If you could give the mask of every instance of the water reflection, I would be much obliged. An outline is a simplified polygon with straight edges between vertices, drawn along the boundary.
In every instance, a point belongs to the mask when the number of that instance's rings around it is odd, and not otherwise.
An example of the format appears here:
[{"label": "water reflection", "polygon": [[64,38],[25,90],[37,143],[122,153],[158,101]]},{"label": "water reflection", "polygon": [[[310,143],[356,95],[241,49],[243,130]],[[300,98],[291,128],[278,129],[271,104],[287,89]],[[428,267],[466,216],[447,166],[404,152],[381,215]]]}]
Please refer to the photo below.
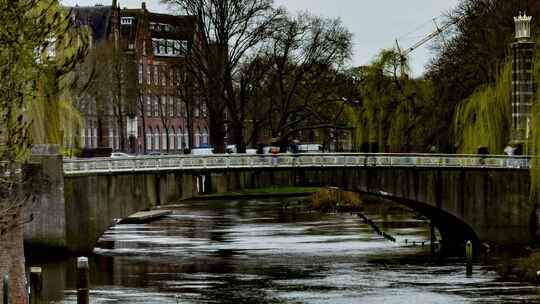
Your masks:
[{"label": "water reflection", "polygon": [[[535,286],[501,281],[490,266],[477,266],[473,277],[467,279],[462,261],[458,260],[437,261],[429,258],[429,248],[405,246],[405,239],[418,242],[429,239],[429,225],[402,211],[366,214],[384,230],[397,238],[397,243],[390,242],[377,235],[356,216],[316,213],[297,208],[282,208],[281,202],[272,200],[240,200],[232,201],[191,202],[176,206],[173,214],[159,221],[144,225],[125,224],[113,227],[100,240],[95,256],[91,258],[92,303],[374,303],[402,303],[406,301],[421,303],[521,303],[540,302],[538,290]],[[75,277],[74,258],[55,262],[43,263],[45,283],[49,288],[45,302],[76,303],[74,287]]]}]

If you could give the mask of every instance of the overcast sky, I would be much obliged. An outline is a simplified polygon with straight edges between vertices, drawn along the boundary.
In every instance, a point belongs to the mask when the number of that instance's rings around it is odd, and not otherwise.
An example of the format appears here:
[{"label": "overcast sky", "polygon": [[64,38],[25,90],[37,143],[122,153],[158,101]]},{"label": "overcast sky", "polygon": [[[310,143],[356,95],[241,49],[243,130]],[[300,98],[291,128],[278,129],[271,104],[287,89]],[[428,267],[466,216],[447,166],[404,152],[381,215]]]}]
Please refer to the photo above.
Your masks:
[{"label": "overcast sky", "polygon": [[[407,48],[435,30],[435,26],[432,19],[439,17],[457,5],[460,0],[274,0],[276,4],[284,6],[290,11],[308,11],[313,14],[328,17],[339,17],[347,28],[353,33],[354,45],[354,56],[351,64],[355,66],[367,64],[375,57],[382,48],[392,48],[395,44],[395,38],[399,41],[402,48]],[[413,73],[416,77],[423,73],[425,64],[432,58],[427,44],[414,52],[410,56]],[[63,4],[71,6],[77,4],[81,6],[94,5],[98,3],[110,6],[111,0],[60,0]],[[165,13],[170,12],[169,8],[160,4],[158,0],[146,0],[147,8],[153,11]],[[141,6],[141,0],[118,0],[122,7],[136,8]]]}]

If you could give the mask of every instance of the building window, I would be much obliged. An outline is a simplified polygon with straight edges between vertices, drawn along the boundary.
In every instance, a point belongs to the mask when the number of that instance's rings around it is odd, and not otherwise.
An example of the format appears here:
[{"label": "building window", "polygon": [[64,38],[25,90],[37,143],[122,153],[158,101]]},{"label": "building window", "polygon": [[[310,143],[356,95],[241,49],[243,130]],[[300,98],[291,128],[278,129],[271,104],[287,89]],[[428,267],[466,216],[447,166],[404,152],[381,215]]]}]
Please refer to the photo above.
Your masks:
[{"label": "building window", "polygon": [[158,151],[160,149],[159,140],[159,132],[160,132],[159,128],[156,128],[154,131],[154,150]]},{"label": "building window", "polygon": [[146,116],[149,117],[152,115],[152,107],[151,98],[150,96],[146,96]]},{"label": "building window", "polygon": [[143,83],[143,64],[139,64],[139,69],[138,74],[139,80],[138,78],[139,84],[141,84]]},{"label": "building window", "polygon": [[182,117],[182,103],[181,99],[177,97],[176,99],[175,97],[176,103],[176,111],[177,109],[176,116],[178,117]]},{"label": "building window", "polygon": [[114,149],[114,136],[112,127],[110,128],[109,129],[108,143],[108,147]]},{"label": "building window", "polygon": [[149,86],[151,83],[151,66],[149,65],[147,65],[147,74],[146,72],[147,76],[146,74],[147,80],[146,78],[146,82]]},{"label": "building window", "polygon": [[118,128],[114,128],[114,133],[115,133],[114,137],[115,145],[115,149],[118,150],[120,149],[119,130]]},{"label": "building window", "polygon": [[170,117],[174,117],[174,100],[173,96],[169,96],[169,115]]},{"label": "building window", "polygon": [[182,55],[186,55],[188,52],[188,41],[184,40],[175,40],[174,43],[174,53],[180,56]]},{"label": "building window", "polygon": [[177,150],[181,151],[183,149],[182,146],[182,142],[183,132],[181,128],[177,129],[176,137],[177,137],[176,141],[177,145]]},{"label": "building window", "polygon": [[152,128],[150,128],[147,130],[146,137],[146,146],[147,150],[152,150],[153,147],[152,142]]},{"label": "building window", "polygon": [[154,65],[154,85],[158,85],[159,83],[159,69],[157,65]]},{"label": "building window", "polygon": [[167,49],[166,52],[168,54],[175,54],[174,51],[174,44],[173,40],[166,40]]},{"label": "building window", "polygon": [[189,149],[190,148],[189,143],[189,135],[187,129],[188,128],[184,129],[184,141],[183,145],[185,149]]},{"label": "building window", "polygon": [[181,77],[181,71],[182,70],[178,69],[176,71],[176,85],[179,86],[182,78]]},{"label": "building window", "polygon": [[208,136],[209,137],[208,131],[205,127],[205,129],[203,129],[202,136],[202,143],[203,145],[207,145],[209,144],[209,140]]},{"label": "building window", "polygon": [[201,143],[201,134],[200,129],[197,128],[196,131],[195,136],[195,140],[194,147],[200,147]]},{"label": "building window", "polygon": [[159,43],[159,52],[158,54],[162,55],[166,55],[167,53],[166,40],[161,39],[161,41]]},{"label": "building window", "polygon": [[201,113],[202,116],[206,116],[207,114],[207,109],[206,104],[204,101],[200,103]]},{"label": "building window", "polygon": [[134,18],[135,17],[121,17],[121,25],[132,25]]},{"label": "building window", "polygon": [[196,103],[194,105],[194,115],[195,117],[199,117],[200,114],[199,105],[200,104]]},{"label": "building window", "polygon": [[154,52],[155,55],[156,53],[156,55],[160,53],[159,45],[159,41],[156,39],[152,39],[152,44]]},{"label": "building window", "polygon": [[164,88],[165,87],[167,86],[167,76],[165,66],[163,66],[161,70],[161,84]]},{"label": "building window", "polygon": [[162,39],[158,38],[154,38],[152,39],[154,51],[154,55],[160,56],[179,57],[183,56],[188,54],[188,48],[189,44],[187,40]]},{"label": "building window", "polygon": [[157,96],[155,96],[154,101],[154,115],[155,117],[159,117],[159,97]]},{"label": "building window", "polygon": [[174,131],[173,129],[169,131],[169,150],[173,150],[175,149],[174,140],[175,136]]},{"label": "building window", "polygon": [[167,100],[166,96],[161,96],[161,102],[160,107],[161,105],[160,115],[162,115],[164,117],[168,116],[167,115]]},{"label": "building window", "polygon": [[161,135],[162,145],[162,149],[165,150],[167,149],[167,138],[166,133],[164,128],[163,131]]},{"label": "building window", "polygon": [[172,88],[174,85],[174,74],[172,69],[169,69],[169,83]]},{"label": "building window", "polygon": [[95,148],[97,148],[97,127],[94,127],[93,130],[93,143],[92,147]]},{"label": "building window", "polygon": [[177,27],[173,25],[169,24],[153,22],[150,22],[149,24],[150,30],[160,32],[171,32],[173,33],[178,31]]}]

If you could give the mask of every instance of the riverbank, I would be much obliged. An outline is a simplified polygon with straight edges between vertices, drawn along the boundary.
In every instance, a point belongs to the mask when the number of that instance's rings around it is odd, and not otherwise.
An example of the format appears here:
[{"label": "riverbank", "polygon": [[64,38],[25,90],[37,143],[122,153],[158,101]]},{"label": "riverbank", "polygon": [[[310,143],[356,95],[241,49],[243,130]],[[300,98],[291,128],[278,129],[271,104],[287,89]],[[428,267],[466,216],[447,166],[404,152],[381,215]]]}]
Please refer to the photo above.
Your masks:
[{"label": "riverbank", "polygon": [[[515,257],[515,252],[513,256],[508,256],[508,254],[503,258],[500,259],[497,264],[497,270],[504,278],[516,281],[536,283],[540,283],[537,273],[540,269],[540,251],[537,250],[532,252],[521,257]],[[523,253],[519,254],[523,256]]]}]

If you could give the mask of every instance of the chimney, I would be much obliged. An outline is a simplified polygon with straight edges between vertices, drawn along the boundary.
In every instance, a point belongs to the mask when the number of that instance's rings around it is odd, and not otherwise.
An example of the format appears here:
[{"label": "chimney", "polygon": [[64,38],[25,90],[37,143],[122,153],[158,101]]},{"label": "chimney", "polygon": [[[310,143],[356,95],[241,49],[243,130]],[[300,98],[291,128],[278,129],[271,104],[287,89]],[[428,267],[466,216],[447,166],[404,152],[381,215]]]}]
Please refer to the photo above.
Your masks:
[{"label": "chimney", "polygon": [[113,0],[112,3],[112,7],[115,8],[117,7],[117,0]]},{"label": "chimney", "polygon": [[146,10],[146,3],[144,2],[142,2],[142,9],[145,10]]}]

